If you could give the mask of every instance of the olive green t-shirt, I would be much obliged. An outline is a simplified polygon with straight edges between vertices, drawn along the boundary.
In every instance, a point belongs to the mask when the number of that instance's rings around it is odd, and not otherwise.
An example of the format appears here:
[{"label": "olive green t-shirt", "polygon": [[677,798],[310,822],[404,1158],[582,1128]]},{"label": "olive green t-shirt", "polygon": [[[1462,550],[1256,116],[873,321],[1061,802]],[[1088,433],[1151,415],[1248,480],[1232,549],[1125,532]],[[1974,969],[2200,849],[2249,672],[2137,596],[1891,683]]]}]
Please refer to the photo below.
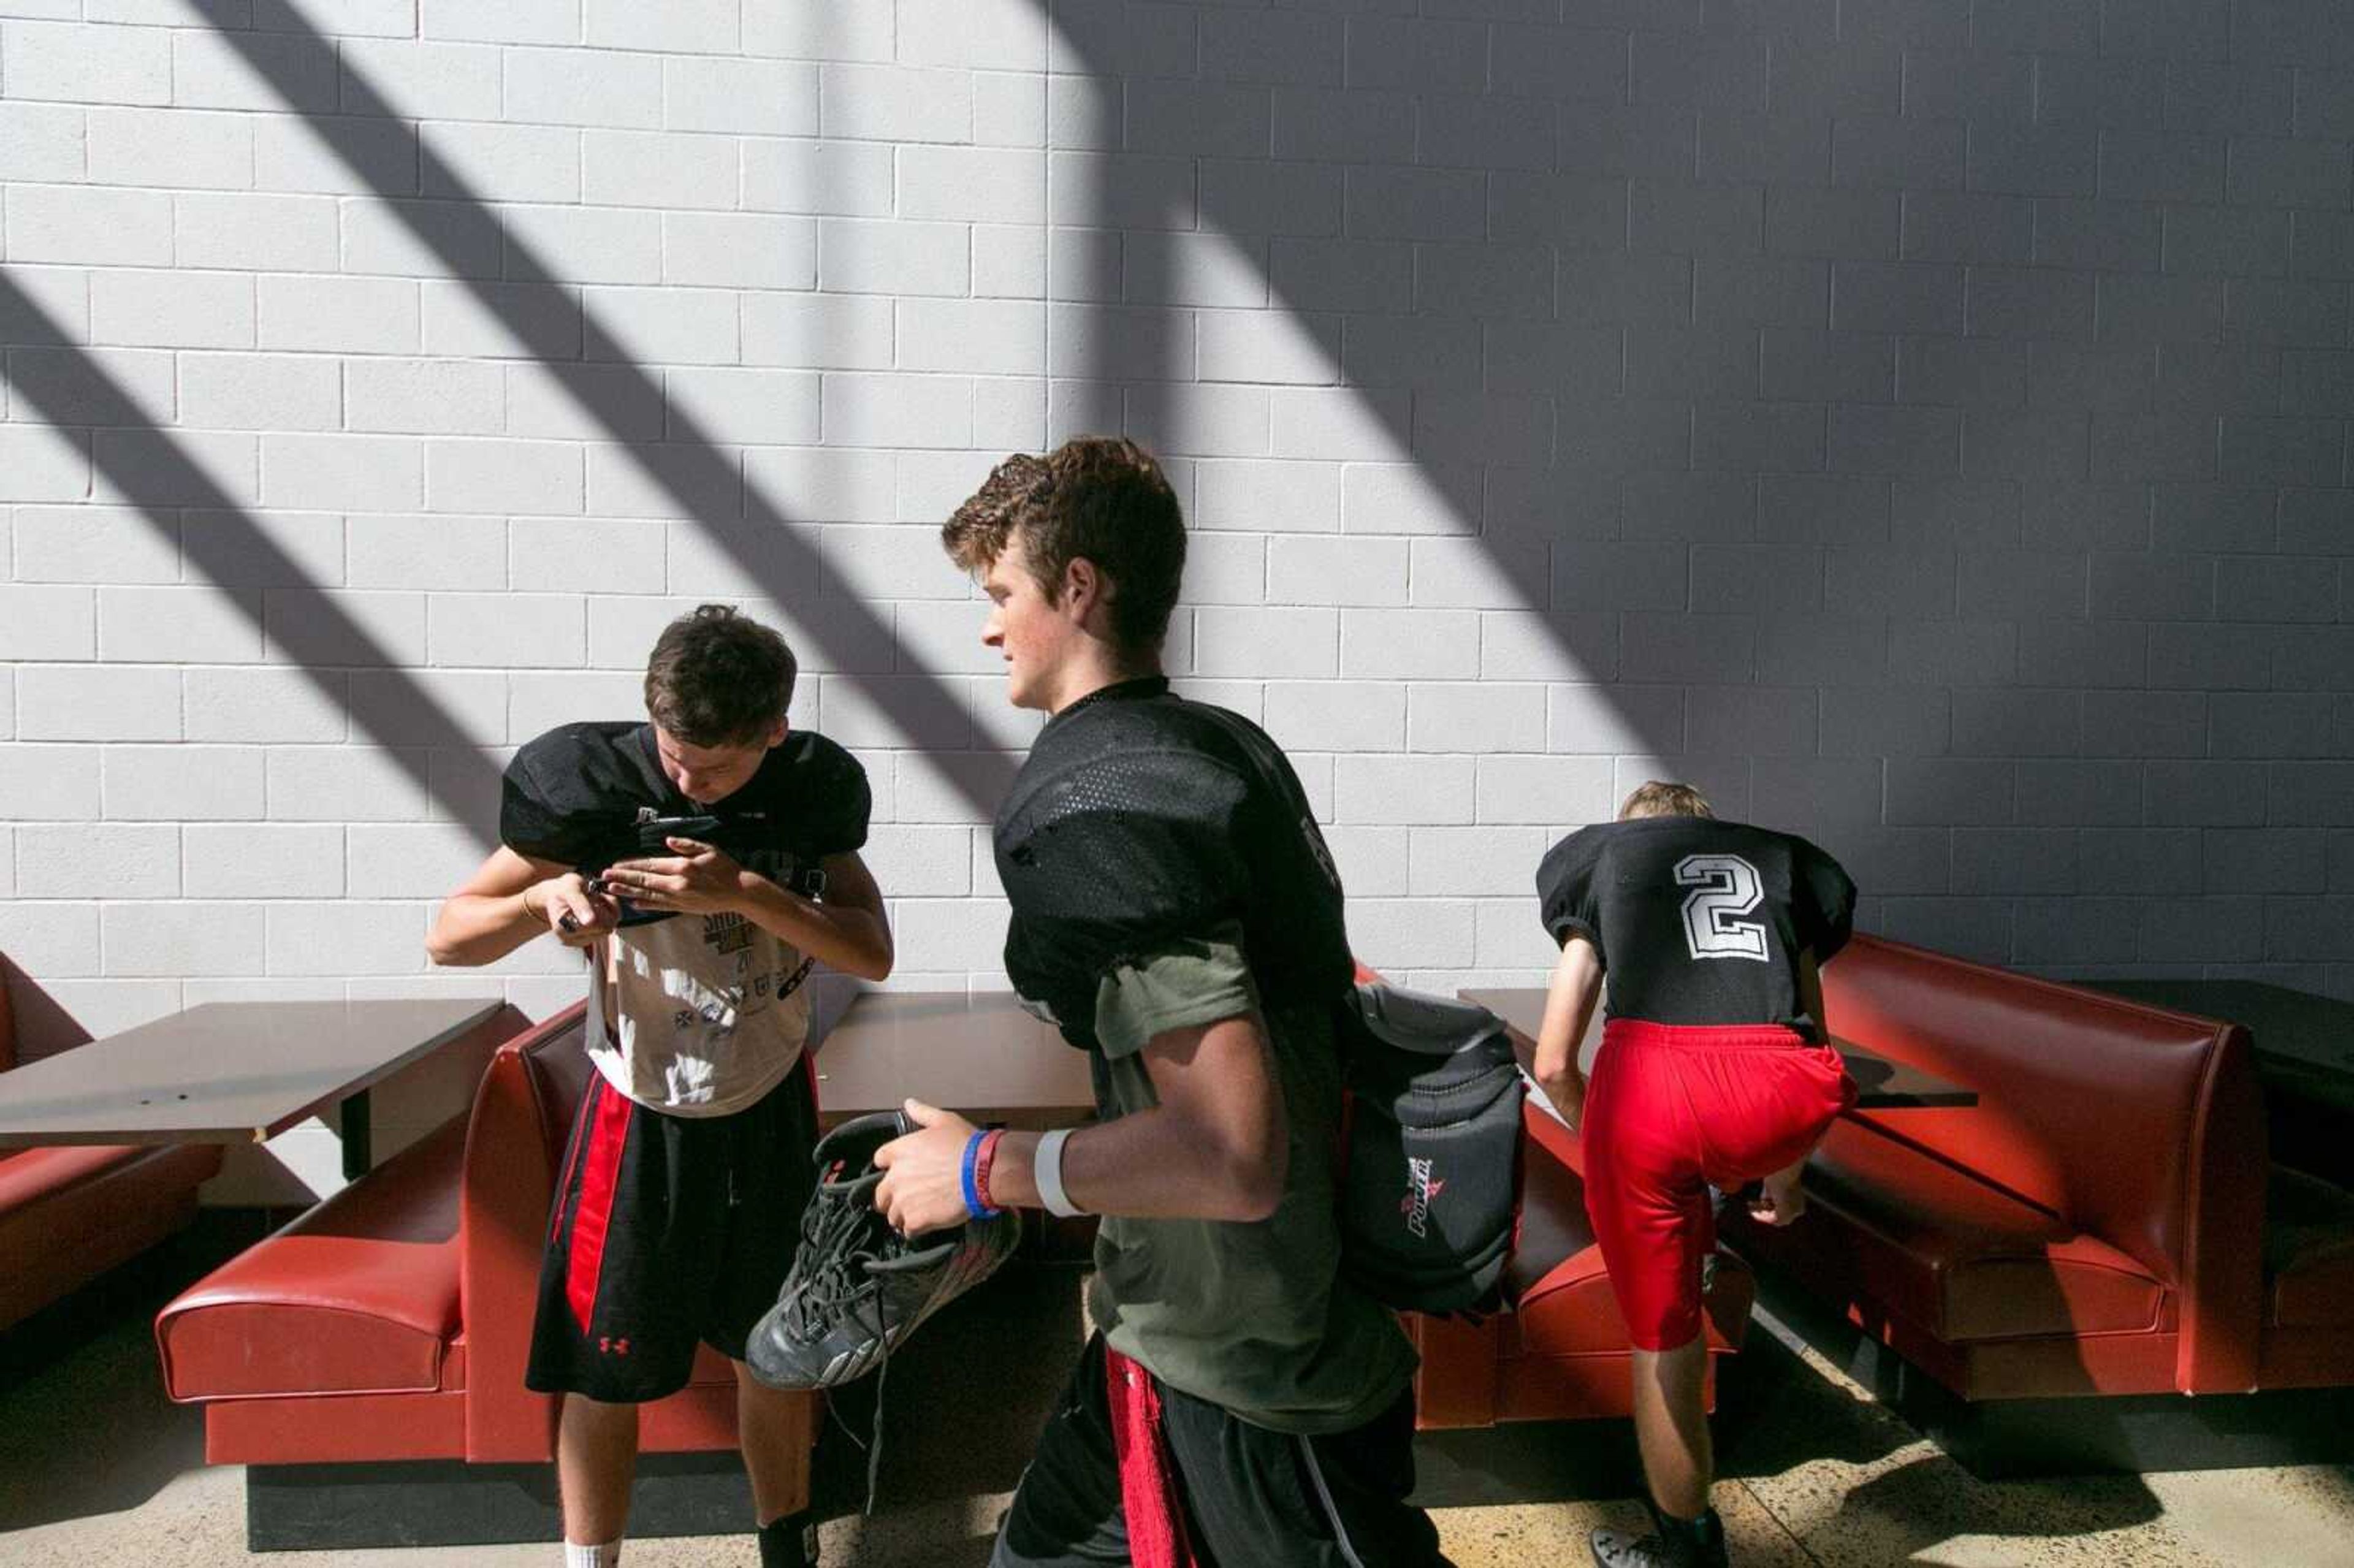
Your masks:
[{"label": "olive green t-shirt", "polygon": [[1286,1188],[1274,1214],[1259,1222],[1105,1217],[1098,1231],[1089,1310],[1110,1344],[1174,1388],[1278,1432],[1320,1435],[1359,1426],[1388,1407],[1414,1375],[1416,1355],[1394,1315],[1340,1277],[1332,1163],[1341,1086],[1328,1011],[1320,1005],[1265,1013],[1241,949],[1240,927],[1229,925],[1205,939],[1182,942],[1114,969],[1099,985],[1095,1022],[1108,1081],[1108,1116],[1141,1112],[1158,1102],[1140,1051],[1157,1033],[1256,1012],[1264,1017],[1290,1128]]}]

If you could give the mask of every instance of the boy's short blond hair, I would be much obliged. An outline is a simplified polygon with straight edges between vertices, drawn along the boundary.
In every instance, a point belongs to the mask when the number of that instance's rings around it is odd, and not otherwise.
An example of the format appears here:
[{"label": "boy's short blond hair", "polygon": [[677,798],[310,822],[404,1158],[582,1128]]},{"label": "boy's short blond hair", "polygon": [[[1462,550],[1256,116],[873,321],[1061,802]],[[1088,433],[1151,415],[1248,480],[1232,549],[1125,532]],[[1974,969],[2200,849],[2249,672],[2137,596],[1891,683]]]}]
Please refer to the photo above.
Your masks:
[{"label": "boy's short blond hair", "polygon": [[1649,780],[1628,794],[1618,811],[1618,820],[1669,816],[1685,816],[1712,819],[1715,813],[1699,789],[1682,782]]}]

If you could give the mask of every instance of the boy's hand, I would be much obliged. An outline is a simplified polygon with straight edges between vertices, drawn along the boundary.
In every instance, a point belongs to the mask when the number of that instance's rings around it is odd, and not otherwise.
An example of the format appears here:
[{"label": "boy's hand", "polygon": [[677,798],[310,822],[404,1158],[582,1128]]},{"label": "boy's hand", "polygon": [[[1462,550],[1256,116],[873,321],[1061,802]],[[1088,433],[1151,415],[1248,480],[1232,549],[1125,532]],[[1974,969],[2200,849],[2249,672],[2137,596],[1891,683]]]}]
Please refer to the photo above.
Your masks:
[{"label": "boy's hand", "polygon": [[675,853],[668,857],[647,857],[616,862],[600,878],[618,896],[639,907],[689,913],[718,913],[740,907],[750,874],[723,850],[698,841],[673,836],[665,842]]},{"label": "boy's hand", "polygon": [[913,1235],[963,1224],[969,1217],[962,1192],[962,1153],[975,1128],[962,1116],[909,1098],[903,1108],[918,1130],[883,1145],[875,1154],[874,1164],[886,1172],[875,1193],[875,1204],[902,1234]]},{"label": "boy's hand", "polygon": [[1586,1084],[1583,1074],[1573,1065],[1564,1072],[1533,1078],[1539,1088],[1573,1132],[1581,1132],[1584,1116]]},{"label": "boy's hand", "polygon": [[1748,1200],[1748,1213],[1754,1221],[1777,1228],[1790,1224],[1802,1215],[1807,1206],[1807,1200],[1797,1170],[1776,1173],[1763,1180],[1755,1195]]},{"label": "boy's hand", "polygon": [[617,927],[621,914],[617,901],[593,890],[578,873],[567,873],[562,875],[543,880],[524,890],[525,909],[545,921],[552,934],[567,947],[588,948]]}]

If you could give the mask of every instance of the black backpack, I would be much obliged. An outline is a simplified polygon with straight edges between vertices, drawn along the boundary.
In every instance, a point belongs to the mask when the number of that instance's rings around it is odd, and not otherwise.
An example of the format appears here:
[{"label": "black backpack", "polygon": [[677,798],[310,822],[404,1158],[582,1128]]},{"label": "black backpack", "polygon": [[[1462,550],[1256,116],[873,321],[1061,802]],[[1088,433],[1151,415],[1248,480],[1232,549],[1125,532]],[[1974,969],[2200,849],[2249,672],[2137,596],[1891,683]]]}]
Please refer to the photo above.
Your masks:
[{"label": "black backpack", "polygon": [[1372,980],[1356,986],[1336,1022],[1348,1091],[1339,1198],[1344,1274],[1376,1299],[1394,1308],[1436,1314],[1490,1311],[1515,1236],[1523,1083],[1503,1023],[1486,1008]]}]

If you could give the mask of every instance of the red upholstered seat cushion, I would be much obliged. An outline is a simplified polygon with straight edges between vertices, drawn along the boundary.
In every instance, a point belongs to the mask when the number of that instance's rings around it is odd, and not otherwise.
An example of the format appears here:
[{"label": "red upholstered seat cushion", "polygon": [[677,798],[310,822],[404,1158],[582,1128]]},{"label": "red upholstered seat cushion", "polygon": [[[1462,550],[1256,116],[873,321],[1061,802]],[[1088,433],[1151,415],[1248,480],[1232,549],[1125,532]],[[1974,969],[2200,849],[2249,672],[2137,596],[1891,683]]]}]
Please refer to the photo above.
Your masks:
[{"label": "red upholstered seat cushion", "polygon": [[[2231,1255],[2232,1229],[2244,1220],[2251,1265],[2260,1191],[2255,1182],[2231,1183],[2214,1175],[2193,1134],[2228,1109],[2254,1120],[2258,1107],[2219,1086],[2218,1063],[2244,1059],[2244,1039],[2226,1039],[2228,1026],[1860,935],[1821,970],[1825,1009],[1837,1033],[1980,1093],[1976,1107],[1859,1110],[1849,1119],[1870,1124],[2061,1220],[2065,1234],[2098,1236],[2134,1260],[2139,1273],[2182,1287],[2196,1235],[2211,1266]],[[2232,1208],[2213,1188],[2246,1188],[2244,1210]],[[2235,1139],[2243,1130],[2226,1118],[2218,1129]],[[2253,1086],[2243,1069],[2233,1075],[2242,1089]]]},{"label": "red upholstered seat cushion", "polygon": [[122,1170],[154,1154],[157,1150],[144,1146],[62,1146],[23,1149],[0,1153],[0,1214],[19,1210],[73,1187]]},{"label": "red upholstered seat cushion", "polygon": [[[1627,1351],[1630,1339],[1585,1212],[1582,1177],[1542,1144],[1532,1141],[1525,1150],[1519,1233],[1503,1280],[1505,1298],[1515,1313],[1511,1326],[1527,1353],[1559,1354]],[[1749,1268],[1735,1255],[1720,1250],[1703,1305],[1717,1340],[1737,1346],[1743,1336],[1755,1293]]]},{"label": "red upholstered seat cushion", "polygon": [[1522,1195],[1517,1231],[1502,1283],[1506,1302],[1517,1308],[1546,1277],[1564,1262],[1595,1245],[1595,1236],[1584,1205],[1584,1184],[1578,1173],[1556,1159],[1548,1149],[1532,1142],[1524,1147]]},{"label": "red upholstered seat cushion", "polygon": [[1834,1124],[1810,1162],[1806,1183],[1815,1207],[1787,1234],[1793,1248],[1822,1257],[1827,1251],[1843,1254],[1843,1277],[1890,1310],[1949,1342],[2164,1329],[2172,1306],[2166,1287],[2122,1251],[2073,1231],[2060,1219],[1871,1128],[1845,1119]]},{"label": "red upholstered seat cushion", "polygon": [[2354,1195],[2328,1182],[2275,1165],[2269,1181],[2265,1234],[2266,1325],[2278,1328],[2354,1328]]},{"label": "red upholstered seat cushion", "polygon": [[156,1324],[167,1389],[175,1400],[433,1390],[443,1385],[449,1350],[460,1325],[458,1190],[468,1119],[461,1115],[207,1277],[167,1307]]},{"label": "red upholstered seat cushion", "polygon": [[0,1328],[7,1327],[167,1236],[194,1218],[197,1187],[219,1170],[222,1150],[210,1146],[29,1148],[0,1158]]}]

